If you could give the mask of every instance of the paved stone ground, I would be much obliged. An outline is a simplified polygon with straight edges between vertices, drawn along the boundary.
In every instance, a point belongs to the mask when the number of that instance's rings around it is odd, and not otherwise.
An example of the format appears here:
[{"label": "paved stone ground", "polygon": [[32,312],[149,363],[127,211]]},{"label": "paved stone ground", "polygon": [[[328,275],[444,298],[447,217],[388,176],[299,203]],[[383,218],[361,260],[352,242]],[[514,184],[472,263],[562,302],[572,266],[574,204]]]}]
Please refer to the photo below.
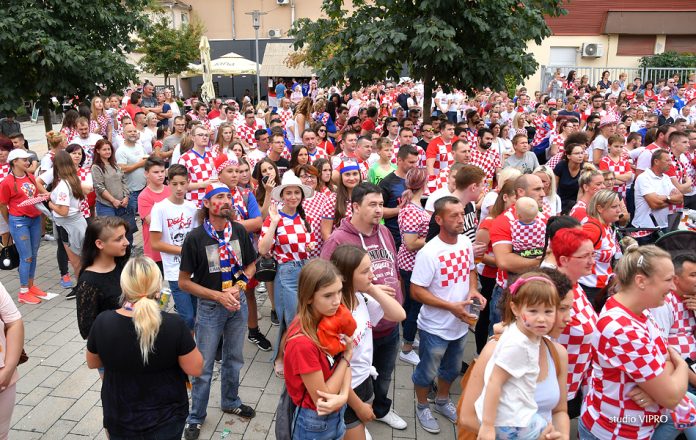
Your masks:
[{"label": "paved stone ground", "polygon": [[[17,387],[17,401],[12,420],[11,439],[69,440],[74,439],[107,439],[102,427],[102,413],[100,395],[101,383],[97,372],[85,366],[85,343],[79,334],[76,319],[75,302],[63,299],[68,291],[60,287],[55,242],[41,242],[36,282],[42,289],[62,295],[39,305],[19,305],[25,324],[25,347],[30,360],[19,367],[20,378]],[[244,351],[245,365],[241,372],[240,394],[244,402],[256,408],[257,416],[249,421],[220,411],[220,385],[217,377],[212,387],[208,416],[201,433],[201,439],[220,439],[225,428],[230,430],[229,439],[274,439],[274,414],[283,383],[273,375],[269,353],[258,351],[255,346],[245,341]],[[443,430],[437,437],[425,432],[415,424],[415,397],[411,380],[413,367],[397,360],[392,391],[395,409],[409,423],[405,431],[393,430],[382,423],[374,422],[368,426],[375,439],[408,439],[439,438],[443,440],[455,438],[454,426],[439,416]],[[270,324],[270,302],[261,296],[259,327],[274,344],[277,337],[277,328]],[[0,280],[16,301],[19,286],[17,271],[1,271]],[[455,403],[458,398],[459,388],[458,384],[453,387]],[[470,342],[467,358],[471,358],[474,345]]]}]

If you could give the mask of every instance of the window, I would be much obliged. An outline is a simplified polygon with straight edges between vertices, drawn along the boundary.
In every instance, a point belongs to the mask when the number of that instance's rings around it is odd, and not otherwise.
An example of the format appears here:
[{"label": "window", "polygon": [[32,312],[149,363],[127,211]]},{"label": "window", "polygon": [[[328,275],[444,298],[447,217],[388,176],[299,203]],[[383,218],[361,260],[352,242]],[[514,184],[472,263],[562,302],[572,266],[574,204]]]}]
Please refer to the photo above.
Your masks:
[{"label": "window", "polygon": [[653,35],[627,35],[623,34],[619,35],[617,51],[617,56],[637,56],[650,55],[654,54],[656,37]]},{"label": "window", "polygon": [[696,53],[696,35],[669,35],[666,37],[665,52],[672,51],[679,53]]},{"label": "window", "polygon": [[189,17],[187,13],[181,13],[181,25],[184,26],[188,25],[189,19]]},{"label": "window", "polygon": [[577,57],[578,47],[551,47],[550,49],[549,66],[575,66],[577,63]]}]

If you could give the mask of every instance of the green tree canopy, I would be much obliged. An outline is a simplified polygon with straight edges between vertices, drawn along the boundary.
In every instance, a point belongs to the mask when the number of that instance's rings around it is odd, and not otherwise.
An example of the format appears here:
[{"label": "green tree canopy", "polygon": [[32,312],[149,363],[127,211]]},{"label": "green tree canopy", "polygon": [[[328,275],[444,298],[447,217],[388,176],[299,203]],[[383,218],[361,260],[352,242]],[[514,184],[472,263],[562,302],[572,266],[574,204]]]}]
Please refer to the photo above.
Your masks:
[{"label": "green tree canopy", "polygon": [[317,20],[299,19],[289,34],[295,38],[295,49],[301,49],[305,55],[305,62],[315,67],[323,85],[343,84],[348,80],[350,89],[373,84],[386,78],[398,78],[405,67],[412,79],[424,81],[424,108],[430,107],[434,85],[440,85],[446,90],[457,88],[468,90],[489,87],[505,89],[506,77],[520,82],[534,73],[538,66],[532,54],[527,52],[527,42],[532,41],[538,44],[551,34],[543,16],[555,16],[566,13],[561,7],[562,0],[370,0],[354,0],[352,14],[343,9],[343,0],[324,0],[322,6],[325,17]]},{"label": "green tree canopy", "polygon": [[180,30],[172,28],[168,20],[163,18],[140,35],[140,43],[136,52],[144,54],[139,63],[145,71],[164,76],[166,85],[170,76],[179,74],[187,69],[188,64],[198,60],[200,55],[198,46],[203,31],[203,27],[199,20],[194,18],[189,24],[182,26]]},{"label": "green tree canopy", "polygon": [[[92,0],[88,1],[72,0],[1,0],[0,29],[0,64],[3,68],[0,84],[0,110],[15,109],[25,99],[40,99],[44,114],[48,116],[49,100],[51,96],[75,95],[84,96],[100,91],[111,91],[121,89],[137,78],[135,68],[127,62],[126,55],[136,47],[131,37],[147,28],[149,21],[145,11],[151,0]],[[51,130],[50,118],[44,117],[46,129]]]}]

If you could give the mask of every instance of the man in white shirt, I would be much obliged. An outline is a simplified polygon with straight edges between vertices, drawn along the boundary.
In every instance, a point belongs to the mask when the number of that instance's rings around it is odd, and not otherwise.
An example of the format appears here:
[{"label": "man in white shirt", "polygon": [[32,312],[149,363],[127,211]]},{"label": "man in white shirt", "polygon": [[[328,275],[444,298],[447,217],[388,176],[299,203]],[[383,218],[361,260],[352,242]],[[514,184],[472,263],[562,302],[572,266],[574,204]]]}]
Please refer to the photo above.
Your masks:
[{"label": "man in white shirt", "polygon": [[428,390],[439,371],[437,397],[432,408],[455,424],[457,419],[455,407],[449,397],[450,384],[459,376],[469,326],[476,323],[477,317],[471,314],[472,299],[478,299],[481,309],[485,306],[486,300],[477,290],[478,281],[474,271],[474,251],[470,239],[462,234],[464,227],[464,206],[456,197],[448,196],[436,201],[434,217],[440,228],[439,234],[425,245],[417,254],[411,280],[411,292],[413,299],[423,304],[418,319],[418,328],[420,336],[420,361],[412,376],[417,398],[416,415],[423,429],[431,433],[440,433],[439,423],[433,416],[427,398]]},{"label": "man in white shirt", "polygon": [[228,106],[225,104],[223,104],[220,109],[219,114],[220,115],[210,121],[210,128],[213,133],[213,139],[217,139],[217,131],[220,125],[225,122],[229,122],[227,116],[227,110]]},{"label": "man in white shirt", "polygon": [[508,126],[511,126],[513,120],[516,113],[514,103],[511,99],[506,104],[505,110],[501,112],[501,118],[500,122],[503,124],[508,124]]},{"label": "man in white shirt", "polygon": [[150,130],[145,127],[146,121],[146,117],[145,113],[139,112],[135,116],[135,122],[136,128],[139,133],[139,142],[145,151],[146,154],[152,154],[152,143],[154,136],[151,130]]},{"label": "man in white shirt", "polygon": [[[666,173],[672,164],[668,150],[656,149],[652,155],[651,166],[638,176],[635,183],[635,212],[632,224],[638,228],[649,228],[658,227],[666,231],[668,224],[668,214],[674,206],[683,203],[683,195],[672,183],[669,177]],[[639,244],[648,244],[653,240],[652,236],[638,238]]]},{"label": "man in white shirt", "polygon": [[131,124],[123,127],[123,131],[124,141],[121,147],[116,151],[115,158],[117,163],[125,175],[127,185],[130,191],[129,202],[128,206],[134,213],[138,211],[138,206],[137,202],[139,194],[146,185],[146,181],[144,167],[148,157],[143,148],[138,141],[139,135],[135,126]]},{"label": "man in white shirt", "polygon": [[71,143],[79,144],[83,149],[85,156],[83,167],[88,169],[91,168],[94,156],[94,146],[98,140],[102,139],[102,136],[98,134],[90,132],[90,124],[88,119],[84,117],[77,118],[76,127],[78,136],[73,139]]}]

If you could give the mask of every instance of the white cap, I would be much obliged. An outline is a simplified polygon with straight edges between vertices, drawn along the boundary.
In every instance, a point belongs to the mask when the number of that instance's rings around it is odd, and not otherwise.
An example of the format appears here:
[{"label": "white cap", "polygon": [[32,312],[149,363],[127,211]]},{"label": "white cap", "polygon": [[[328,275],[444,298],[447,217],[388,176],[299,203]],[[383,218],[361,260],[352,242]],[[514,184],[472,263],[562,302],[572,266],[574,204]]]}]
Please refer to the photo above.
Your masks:
[{"label": "white cap", "polygon": [[9,154],[7,160],[8,163],[14,161],[12,160],[21,159],[26,159],[31,157],[31,156],[27,151],[22,148],[17,148],[19,149],[13,149]]}]

